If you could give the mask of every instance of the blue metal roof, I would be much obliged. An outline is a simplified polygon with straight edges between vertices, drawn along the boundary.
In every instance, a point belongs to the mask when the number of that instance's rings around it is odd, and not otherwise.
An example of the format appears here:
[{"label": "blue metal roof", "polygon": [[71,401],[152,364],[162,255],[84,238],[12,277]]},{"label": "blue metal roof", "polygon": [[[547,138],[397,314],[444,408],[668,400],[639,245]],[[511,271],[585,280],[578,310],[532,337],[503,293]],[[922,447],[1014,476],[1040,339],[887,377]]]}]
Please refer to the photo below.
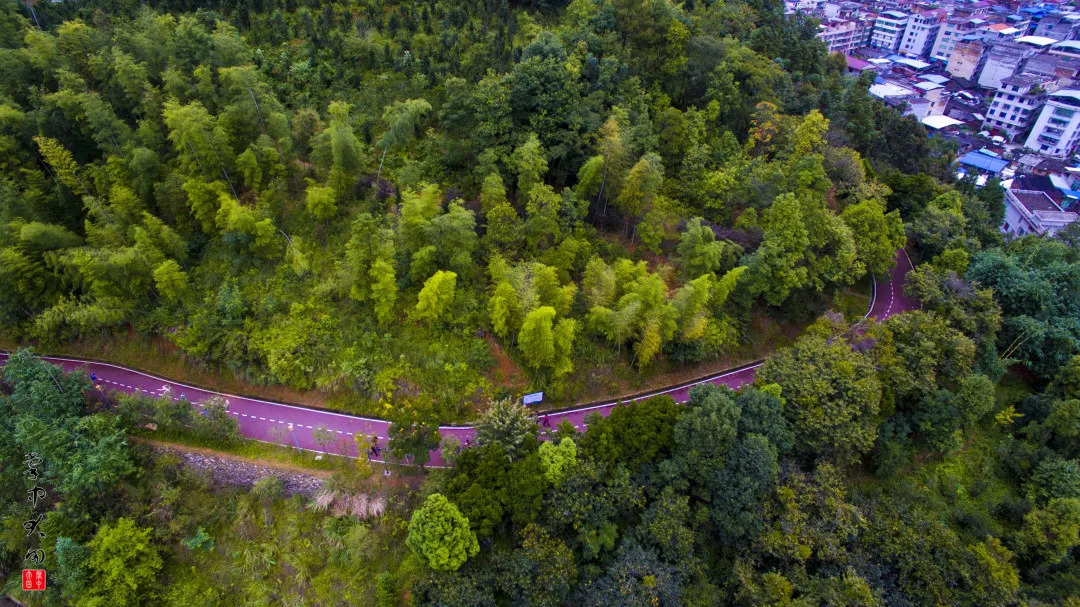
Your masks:
[{"label": "blue metal roof", "polygon": [[999,158],[995,158],[973,150],[959,159],[959,163],[994,173],[999,173],[1009,164],[1008,161]]},{"label": "blue metal roof", "polygon": [[1070,207],[1074,205],[1074,200],[1080,200],[1080,191],[1065,189],[1060,190],[1065,196],[1067,200],[1063,200],[1060,206],[1064,209],[1068,209]]}]

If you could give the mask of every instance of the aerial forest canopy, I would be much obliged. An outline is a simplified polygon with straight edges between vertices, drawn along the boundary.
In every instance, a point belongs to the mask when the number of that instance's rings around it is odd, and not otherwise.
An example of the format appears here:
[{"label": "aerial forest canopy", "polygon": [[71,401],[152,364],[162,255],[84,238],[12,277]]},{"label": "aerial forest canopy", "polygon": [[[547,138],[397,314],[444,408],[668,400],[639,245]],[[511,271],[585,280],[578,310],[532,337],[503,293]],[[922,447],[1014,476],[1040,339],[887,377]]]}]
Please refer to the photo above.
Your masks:
[{"label": "aerial forest canopy", "polygon": [[192,362],[233,371],[250,382],[351,392],[371,404],[403,392],[431,394],[443,419],[467,417],[472,403],[509,385],[490,371],[508,357],[518,389],[541,388],[564,400],[597,395],[648,374],[732,355],[768,323],[806,322],[865,275],[887,271],[905,235],[890,183],[920,171],[944,176],[952,151],[927,138],[923,128],[867,96],[867,82],[846,78],[843,59],[826,55],[813,23],[783,18],[780,3],[577,1],[570,3],[252,3],[37,3],[3,2],[0,48],[0,324],[10,340],[47,346],[127,334],[166,336]]}]

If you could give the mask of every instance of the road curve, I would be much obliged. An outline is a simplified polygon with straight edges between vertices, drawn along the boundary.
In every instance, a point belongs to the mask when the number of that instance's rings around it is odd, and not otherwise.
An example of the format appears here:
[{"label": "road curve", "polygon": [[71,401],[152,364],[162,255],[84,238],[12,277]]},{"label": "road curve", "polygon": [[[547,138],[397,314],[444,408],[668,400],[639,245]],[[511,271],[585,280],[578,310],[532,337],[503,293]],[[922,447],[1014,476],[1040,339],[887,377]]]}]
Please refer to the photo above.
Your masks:
[{"label": "road curve", "polygon": [[[214,396],[221,396],[227,400],[229,412],[236,418],[241,434],[252,439],[286,445],[323,453],[327,452],[355,457],[358,453],[355,441],[355,435],[375,436],[380,449],[386,447],[389,422],[379,419],[338,413],[211,391],[111,364],[61,357],[42,357],[70,371],[81,369],[95,375],[101,388],[156,397],[163,396],[199,403]],[[691,387],[704,383],[714,383],[736,389],[753,381],[756,370],[762,363],[758,362],[685,383],[621,399],[596,403],[544,415],[552,428],[566,419],[583,431],[585,420],[595,412],[606,416],[617,404],[634,402],[659,395],[669,395],[678,403],[686,402]],[[875,280],[874,293],[867,316],[880,320],[901,312],[918,308],[919,302],[903,293],[904,278],[913,265],[906,252],[900,248],[887,283],[879,286]],[[463,444],[474,436],[472,426],[439,426],[443,438],[455,437]],[[320,443],[313,435],[314,430],[321,427],[333,431],[337,439],[328,443]],[[430,465],[441,466],[442,460],[437,451],[432,451]],[[8,353],[0,351],[0,361],[7,361]],[[371,457],[372,461],[383,461],[381,457]]]}]

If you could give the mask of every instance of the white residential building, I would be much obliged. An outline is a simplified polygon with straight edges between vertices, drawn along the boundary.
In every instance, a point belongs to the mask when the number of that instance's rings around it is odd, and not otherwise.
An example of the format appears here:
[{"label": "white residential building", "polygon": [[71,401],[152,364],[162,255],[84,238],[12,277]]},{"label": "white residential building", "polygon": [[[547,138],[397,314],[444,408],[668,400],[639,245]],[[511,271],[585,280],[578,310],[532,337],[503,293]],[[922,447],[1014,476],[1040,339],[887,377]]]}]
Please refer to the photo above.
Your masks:
[{"label": "white residential building", "polygon": [[824,42],[829,53],[841,53],[847,55],[859,48],[866,46],[866,39],[867,27],[863,22],[854,20],[827,20],[820,23],[818,37]]},{"label": "white residential building", "polygon": [[931,52],[931,58],[943,61],[949,61],[955,44],[965,36],[986,25],[986,21],[979,18],[954,17],[947,20],[942,24]]},{"label": "white residential building", "polygon": [[875,21],[871,39],[871,46],[896,52],[904,35],[909,19],[909,14],[898,11],[885,11],[880,13]]},{"label": "white residential building", "polygon": [[1018,236],[1030,234],[1054,234],[1079,218],[1077,212],[1065,211],[1044,192],[1036,190],[1010,190],[1005,190],[1005,221],[1002,227],[1002,233]]},{"label": "white residential building", "polygon": [[806,13],[818,11],[825,2],[825,0],[789,0],[784,3],[788,13]]},{"label": "white residential building", "polygon": [[865,10],[864,6],[860,3],[848,1],[842,2],[837,2],[833,1],[824,3],[822,10],[823,17],[827,19],[852,19],[862,14]]},{"label": "white residential building", "polygon": [[1029,129],[1045,103],[1047,88],[1051,84],[1044,78],[1027,75],[1013,75],[1002,80],[988,110],[982,129],[999,132],[1012,141]]},{"label": "white residential building", "polygon": [[947,18],[947,11],[943,9],[935,9],[921,11],[912,15],[899,48],[899,52],[916,57],[924,57],[928,56],[942,26],[943,21]]},{"label": "white residential building", "polygon": [[1067,158],[1075,152],[1080,139],[1080,90],[1072,89],[1064,89],[1049,94],[1042,110],[1025,143],[1026,147],[1047,156],[1058,158]]}]

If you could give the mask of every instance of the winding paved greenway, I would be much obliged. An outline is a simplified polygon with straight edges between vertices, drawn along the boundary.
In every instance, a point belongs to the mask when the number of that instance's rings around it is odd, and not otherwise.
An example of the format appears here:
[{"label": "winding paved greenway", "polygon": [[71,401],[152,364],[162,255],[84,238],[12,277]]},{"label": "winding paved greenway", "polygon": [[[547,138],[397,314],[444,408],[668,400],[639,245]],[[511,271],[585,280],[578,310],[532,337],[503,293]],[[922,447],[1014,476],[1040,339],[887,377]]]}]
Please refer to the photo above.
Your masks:
[{"label": "winding paved greenway", "polygon": [[[97,376],[97,382],[103,389],[157,396],[168,395],[177,400],[183,397],[195,404],[215,396],[223,396],[228,402],[228,410],[238,421],[241,435],[258,440],[281,444],[280,431],[271,433],[271,429],[278,425],[285,430],[285,444],[294,443],[304,449],[323,452],[323,447],[313,438],[313,430],[321,426],[336,433],[340,439],[327,447],[332,453],[357,456],[357,449],[353,438],[356,434],[377,436],[380,447],[386,447],[388,422],[384,420],[327,411],[210,391],[111,364],[59,357],[42,357],[69,370],[82,369]],[[634,402],[658,395],[670,395],[678,404],[687,401],[690,387],[708,382],[736,388],[753,381],[756,370],[762,363],[758,362],[685,383],[617,400],[607,401],[551,413],[547,417],[552,428],[566,419],[582,430],[585,426],[585,419],[594,413],[607,414],[618,404]],[[905,276],[913,266],[906,252],[902,249],[897,252],[896,264],[886,285],[879,290],[877,286],[867,316],[881,320],[898,313],[917,308],[918,302],[904,294],[902,289]],[[472,426],[439,426],[443,438],[454,436],[462,443],[474,435]],[[433,451],[430,465],[441,465],[441,457]],[[0,360],[6,360],[8,354],[0,351]]]}]

